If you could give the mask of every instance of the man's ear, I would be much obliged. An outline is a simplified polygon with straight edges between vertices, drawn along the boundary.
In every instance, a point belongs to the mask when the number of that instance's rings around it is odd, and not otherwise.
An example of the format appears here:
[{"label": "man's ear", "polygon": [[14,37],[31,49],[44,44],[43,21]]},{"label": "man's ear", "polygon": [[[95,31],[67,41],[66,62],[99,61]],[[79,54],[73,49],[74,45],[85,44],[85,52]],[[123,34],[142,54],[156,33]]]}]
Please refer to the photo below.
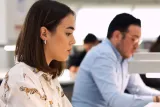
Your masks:
[{"label": "man's ear", "polygon": [[112,34],[112,38],[116,41],[118,42],[119,41],[122,39],[122,35],[120,31],[118,30],[114,31]]}]

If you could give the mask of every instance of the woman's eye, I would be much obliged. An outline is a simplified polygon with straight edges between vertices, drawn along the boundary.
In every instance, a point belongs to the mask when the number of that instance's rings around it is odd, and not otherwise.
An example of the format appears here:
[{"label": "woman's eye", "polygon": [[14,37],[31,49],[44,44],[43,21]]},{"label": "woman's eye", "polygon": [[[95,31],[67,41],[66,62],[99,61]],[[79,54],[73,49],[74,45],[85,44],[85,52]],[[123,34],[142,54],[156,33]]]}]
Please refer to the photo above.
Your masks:
[{"label": "woman's eye", "polygon": [[66,33],[67,36],[69,36],[73,33]]},{"label": "woman's eye", "polygon": [[132,41],[135,42],[135,40],[136,39],[132,38]]}]

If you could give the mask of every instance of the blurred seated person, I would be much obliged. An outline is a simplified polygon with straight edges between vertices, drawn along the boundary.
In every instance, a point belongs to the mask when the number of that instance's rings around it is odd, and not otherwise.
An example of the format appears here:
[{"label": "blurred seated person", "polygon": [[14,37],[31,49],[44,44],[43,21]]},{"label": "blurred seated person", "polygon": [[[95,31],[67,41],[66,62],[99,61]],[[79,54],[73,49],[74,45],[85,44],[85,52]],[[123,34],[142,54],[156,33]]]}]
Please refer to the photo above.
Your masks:
[{"label": "blurred seated person", "polygon": [[[96,46],[89,51],[83,60],[79,68],[74,85],[72,100],[73,107],[143,107],[151,102],[160,102],[160,91],[154,90],[144,84],[138,74],[128,74],[128,62],[138,47],[141,36],[141,21],[130,14],[126,13],[122,13],[117,15],[116,15],[110,23],[108,29],[107,37],[102,43]],[[126,89],[132,94],[125,93],[124,90]]]},{"label": "blurred seated person", "polygon": [[84,41],[84,45],[83,43],[84,50],[81,52],[75,53],[69,57],[68,63],[68,67],[71,72],[77,72],[80,65],[87,52],[94,46],[95,46],[102,41],[99,41],[95,35],[90,33],[85,37]]},{"label": "blurred seated person", "polygon": [[[142,74],[140,75],[142,79],[146,85],[152,87],[153,88],[160,89],[160,79],[158,78],[147,78],[145,74]],[[160,35],[157,39],[157,40],[151,47],[149,51],[152,52],[160,52]]]}]

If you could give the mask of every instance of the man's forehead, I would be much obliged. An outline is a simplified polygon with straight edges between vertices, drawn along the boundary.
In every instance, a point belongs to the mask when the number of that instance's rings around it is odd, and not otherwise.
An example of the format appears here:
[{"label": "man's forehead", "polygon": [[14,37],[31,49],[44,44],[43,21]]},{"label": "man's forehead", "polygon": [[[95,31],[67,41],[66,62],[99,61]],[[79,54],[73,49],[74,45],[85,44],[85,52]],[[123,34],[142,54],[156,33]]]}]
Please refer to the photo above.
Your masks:
[{"label": "man's forehead", "polygon": [[141,27],[137,25],[131,25],[128,27],[128,31],[141,31]]},{"label": "man's forehead", "polygon": [[139,37],[141,36],[141,27],[137,25],[132,25],[134,26],[130,26],[128,29],[128,33],[129,33],[134,36]]}]

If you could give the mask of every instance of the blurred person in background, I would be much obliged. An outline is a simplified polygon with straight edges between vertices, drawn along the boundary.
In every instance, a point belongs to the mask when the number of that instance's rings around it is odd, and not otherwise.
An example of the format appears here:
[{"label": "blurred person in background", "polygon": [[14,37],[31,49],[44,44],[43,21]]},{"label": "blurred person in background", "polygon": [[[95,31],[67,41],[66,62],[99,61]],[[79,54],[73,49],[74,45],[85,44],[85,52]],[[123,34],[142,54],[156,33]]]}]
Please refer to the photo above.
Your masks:
[{"label": "blurred person in background", "polygon": [[27,15],[21,31],[17,41],[15,53],[16,58],[18,62],[6,75],[4,79],[0,88],[0,107],[72,107],[72,105],[64,94],[62,89],[58,81],[57,77],[61,75],[64,67],[64,63],[69,55],[73,44],[75,44],[75,40],[73,36],[73,32],[75,27],[75,13],[66,5],[56,1],[46,0],[41,0],[34,3],[30,9]]},{"label": "blurred person in background", "polygon": [[85,37],[84,42],[84,48],[87,53],[91,48],[95,46],[100,42],[97,37],[93,34],[90,33]]},{"label": "blurred person in background", "polygon": [[[151,88],[146,86],[143,82],[139,75],[140,74],[128,74],[128,62],[138,47],[139,42],[141,35],[141,23],[140,19],[138,19],[131,15],[126,13],[122,13],[117,15],[111,22],[108,29],[107,39],[103,41],[100,45],[96,46],[89,51],[83,60],[78,71],[74,87],[74,90],[72,99],[72,103],[74,107],[143,107],[151,102],[160,102],[160,92],[156,90],[151,89]],[[124,92],[127,89],[131,95]]]},{"label": "blurred person in background", "polygon": [[152,52],[160,52],[160,36],[159,36],[156,41],[155,44],[154,42],[149,51]]},{"label": "blurred person in background", "polygon": [[[148,78],[147,79],[146,74],[142,74],[140,75],[142,79],[146,85],[156,89],[160,90],[160,78]],[[153,44],[149,50],[149,52],[160,52],[160,36],[159,36],[156,41],[154,44],[153,42]]]},{"label": "blurred person in background", "polygon": [[83,43],[84,50],[83,51],[78,53],[79,54],[75,53],[69,57],[68,63],[68,67],[71,72],[77,72],[82,61],[88,51],[93,47],[100,43],[100,42],[97,37],[93,34],[89,33],[89,35],[88,33],[84,40],[84,45]]}]

